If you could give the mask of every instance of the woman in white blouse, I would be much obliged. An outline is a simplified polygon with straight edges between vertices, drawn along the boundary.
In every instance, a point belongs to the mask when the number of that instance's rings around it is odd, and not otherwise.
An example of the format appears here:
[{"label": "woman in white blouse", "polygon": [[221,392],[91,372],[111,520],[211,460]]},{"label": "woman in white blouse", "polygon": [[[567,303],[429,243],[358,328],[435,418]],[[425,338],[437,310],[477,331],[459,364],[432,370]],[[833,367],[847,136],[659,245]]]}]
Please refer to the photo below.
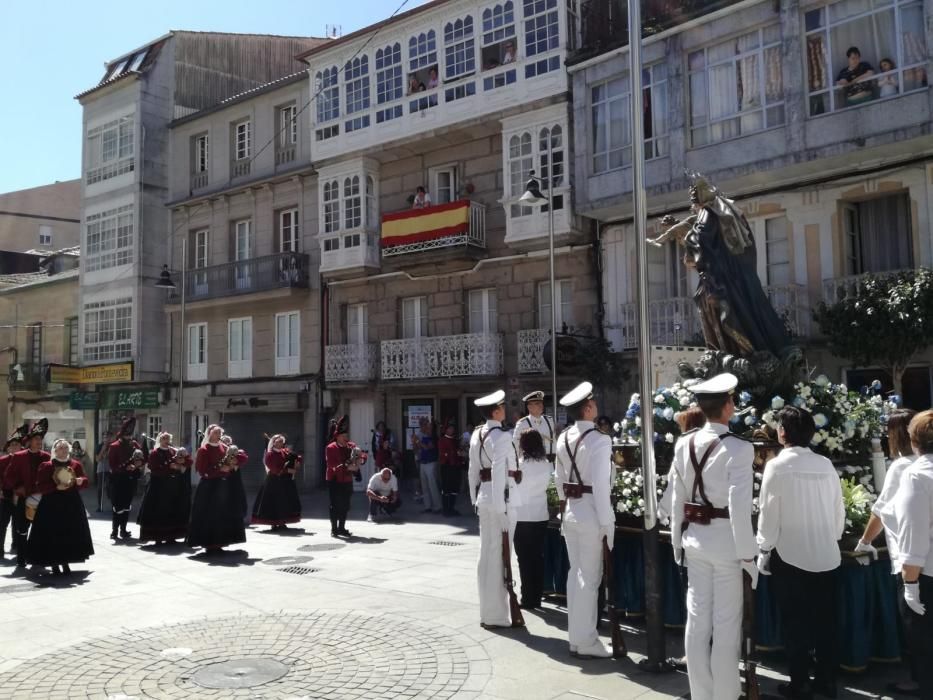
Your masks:
[{"label": "woman in white blouse", "polygon": [[544,581],[544,551],[548,520],[547,491],[553,468],[547,458],[542,435],[536,430],[530,429],[521,434],[518,449],[519,465],[522,476],[516,487],[519,492],[517,519],[513,541],[518,562],[521,581],[521,607],[530,610],[541,607]]},{"label": "woman in white blouse", "polygon": [[[867,553],[877,560],[877,550],[872,544],[883,529],[893,573],[897,578],[901,615],[906,629],[910,622],[908,609],[903,601],[903,592],[897,539],[898,517],[897,511],[900,499],[894,498],[903,491],[904,475],[917,458],[911,448],[908,425],[917,412],[910,409],[898,409],[890,414],[888,422],[888,447],[890,456],[893,460],[887,469],[881,493],[872,508],[872,515],[854,552]],[[908,694],[917,693],[918,665],[916,658],[908,657],[911,682],[891,682],[886,689],[892,693]],[[858,558],[859,563],[868,564],[867,558]]]}]

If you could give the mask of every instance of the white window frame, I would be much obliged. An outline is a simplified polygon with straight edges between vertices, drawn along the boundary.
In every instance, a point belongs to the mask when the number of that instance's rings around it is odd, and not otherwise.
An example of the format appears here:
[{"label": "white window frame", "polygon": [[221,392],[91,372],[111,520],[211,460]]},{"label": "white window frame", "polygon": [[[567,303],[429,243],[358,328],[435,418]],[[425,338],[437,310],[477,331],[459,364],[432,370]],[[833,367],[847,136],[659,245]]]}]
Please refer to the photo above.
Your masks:
[{"label": "white window frame", "polygon": [[[565,324],[569,328],[573,327],[573,279],[559,279],[555,280],[557,292],[557,333],[561,332]],[[550,282],[544,281],[538,283],[538,304],[539,328],[546,329],[551,329],[551,301],[549,292]]]},{"label": "white window frame", "polygon": [[87,273],[129,264],[133,261],[135,237],[135,208],[132,203],[123,206],[86,215],[85,224],[84,268]]},{"label": "white window frame", "polygon": [[133,301],[131,296],[111,299],[85,302],[82,311],[82,354],[85,362],[93,362],[126,359],[132,358],[133,342]]},{"label": "white window frame", "polygon": [[[417,296],[402,298],[401,325],[401,337],[407,339],[420,339],[428,336],[427,300],[427,296]],[[407,327],[410,320],[411,324],[411,331]]]},{"label": "white window frame", "polygon": [[39,225],[38,241],[38,245],[48,247],[52,245],[53,241],[53,230],[51,225]]},{"label": "white window frame", "polygon": [[444,24],[444,82],[450,82],[472,75],[476,73],[476,41],[474,20],[471,14]]},{"label": "white window frame", "polygon": [[468,291],[468,332],[472,334],[498,334],[497,288],[483,288]]},{"label": "white window frame", "polygon": [[135,120],[133,115],[127,115],[88,130],[87,134],[86,169],[86,180],[88,185],[96,183],[134,170],[135,160]]},{"label": "white window frame", "polygon": [[321,124],[333,121],[339,118],[340,112],[339,72],[337,66],[332,66],[316,73],[315,87],[317,92],[316,103],[316,124]]},{"label": "white window frame", "polygon": [[185,357],[186,365],[186,378],[190,381],[206,381],[208,372],[208,324],[204,322],[187,324]]},{"label": "white window frame", "polygon": [[364,213],[364,227],[370,231],[378,231],[380,226],[376,185],[376,181],[373,175],[366,173],[365,178]]},{"label": "white window frame", "polygon": [[324,182],[322,188],[322,233],[329,234],[335,233],[341,230],[341,182],[339,178],[334,179]]},{"label": "white window frame", "polygon": [[251,155],[251,120],[247,118],[234,123],[234,161],[248,160]]},{"label": "white window frame", "polygon": [[[781,31],[779,23],[765,26],[690,52],[687,58],[688,65],[687,88],[689,109],[688,120],[691,147],[697,148],[784,126],[786,120],[783,77],[780,71],[783,64]],[[713,118],[711,112],[712,99],[711,77],[713,69],[726,68],[728,73],[734,77],[739,74],[741,62],[756,56],[758,90],[756,106],[745,109],[738,107],[729,114]],[[780,77],[780,98],[769,101],[767,93],[768,55],[777,60],[776,75]],[[726,45],[733,47],[726,58],[710,62],[710,53]],[[755,47],[740,52],[738,47],[739,42],[757,34]],[[743,123],[746,119],[760,118],[760,126],[746,128]],[[694,85],[701,94],[705,112],[700,115],[698,95],[694,93]],[[738,89],[733,82],[730,87]],[[700,62],[702,67],[694,67]]]},{"label": "white window frame", "polygon": [[228,368],[228,378],[247,378],[252,376],[252,361],[253,327],[251,317],[231,318],[227,322]]},{"label": "white window frame", "polygon": [[193,165],[193,173],[204,173],[208,172],[209,166],[209,133],[205,133],[197,135],[193,139],[194,152]]},{"label": "white window frame", "polygon": [[278,212],[279,224],[279,250],[283,253],[295,253],[299,252],[299,237],[300,233],[298,219],[299,211],[296,207],[282,210]]},{"label": "white window frame", "polygon": [[346,106],[346,116],[358,115],[348,119],[344,123],[345,132],[349,133],[370,126],[370,119],[369,110],[372,104],[369,69],[369,58],[365,54],[345,63],[344,69],[344,82]]},{"label": "white window frame", "polygon": [[209,266],[210,246],[210,233],[209,229],[200,229],[193,232],[193,258],[191,262],[191,269],[195,271],[193,275],[195,295],[207,294],[208,284],[207,274],[204,270]]},{"label": "white window frame", "polygon": [[163,420],[161,415],[155,414],[149,414],[147,417],[147,434],[152,440],[156,440],[158,436],[163,430]]},{"label": "white window frame", "polygon": [[278,125],[277,142],[280,148],[287,148],[296,144],[298,139],[297,107],[294,103],[281,106],[278,109]]},{"label": "white window frame", "polygon": [[[275,376],[286,376],[300,373],[300,311],[281,312],[275,315]],[[281,338],[280,320],[285,318],[285,328],[286,338]]]},{"label": "white window frame", "polygon": [[356,230],[362,228],[363,218],[363,195],[361,191],[360,174],[346,175],[343,180],[342,199],[342,205],[344,216],[344,224],[343,228],[346,230]]},{"label": "white window frame", "polygon": [[[790,222],[786,216],[766,218],[764,224],[764,241],[766,286],[785,286],[793,284],[793,274],[791,254]],[[786,254],[783,260],[775,259],[775,251],[783,242]],[[779,268],[785,270],[782,276],[786,277],[786,281],[775,280],[773,274]],[[782,223],[782,230],[778,230],[778,225]]]},{"label": "white window frame", "polygon": [[[540,0],[532,3],[523,2],[522,36],[525,55],[525,78],[529,79],[561,69],[562,65],[559,54],[561,48],[560,9],[558,0]],[[540,38],[538,34],[543,28],[545,32],[544,39]]]},{"label": "white window frame", "polygon": [[[429,170],[430,191],[432,194],[432,204],[435,205],[448,203],[457,201],[459,184],[458,172],[458,168],[456,164],[447,164],[440,166],[434,167]],[[441,188],[441,177],[445,175],[448,177],[450,183],[448,187]],[[447,199],[443,199],[442,192],[449,189],[449,195]]]},{"label": "white window frame", "polygon": [[[235,281],[237,289],[244,289],[249,288],[251,281],[249,260],[253,257],[253,241],[251,219],[235,220],[234,225],[234,261],[240,263],[235,268]],[[245,241],[245,247],[241,247],[241,240]]]},{"label": "white window frame", "polygon": [[362,346],[368,344],[368,306],[364,303],[352,304],[347,306],[346,321],[347,326],[346,331],[346,341],[348,345]]},{"label": "white window frame", "polygon": [[551,165],[548,161],[547,139],[554,140],[555,131],[560,145],[550,150],[557,166],[553,190],[555,212],[568,207],[567,194],[567,127],[561,123],[550,123],[509,135],[506,142],[506,155],[508,166],[508,199],[511,205],[508,211],[511,218],[518,218],[540,213],[547,213],[547,205],[529,206],[519,203],[532,168],[539,178],[542,191],[547,192],[550,186]]}]

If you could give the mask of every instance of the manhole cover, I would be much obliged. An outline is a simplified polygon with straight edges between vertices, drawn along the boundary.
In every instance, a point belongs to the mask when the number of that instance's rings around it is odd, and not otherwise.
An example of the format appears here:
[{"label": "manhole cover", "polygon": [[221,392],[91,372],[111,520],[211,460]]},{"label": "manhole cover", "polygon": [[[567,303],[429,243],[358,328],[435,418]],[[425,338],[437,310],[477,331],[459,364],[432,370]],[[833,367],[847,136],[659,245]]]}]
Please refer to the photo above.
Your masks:
[{"label": "manhole cover", "polygon": [[305,552],[333,551],[345,547],[346,545],[342,543],[325,543],[323,544],[316,544],[299,546],[298,551]]},{"label": "manhole cover", "polygon": [[466,543],[460,542],[441,540],[432,541],[428,544],[450,547],[462,546]]},{"label": "manhole cover", "polygon": [[276,660],[265,658],[243,658],[214,663],[210,664],[199,669],[192,675],[191,680],[198,685],[206,688],[223,689],[230,689],[249,688],[275,681],[285,676],[289,670],[288,666]]},{"label": "manhole cover", "polygon": [[318,569],[300,566],[288,566],[288,567],[277,569],[281,572],[299,575],[305,575],[314,573],[318,571]]},{"label": "manhole cover", "polygon": [[263,560],[264,564],[272,566],[286,566],[302,564],[311,561],[314,557],[306,556],[282,556],[284,557],[279,557]]}]

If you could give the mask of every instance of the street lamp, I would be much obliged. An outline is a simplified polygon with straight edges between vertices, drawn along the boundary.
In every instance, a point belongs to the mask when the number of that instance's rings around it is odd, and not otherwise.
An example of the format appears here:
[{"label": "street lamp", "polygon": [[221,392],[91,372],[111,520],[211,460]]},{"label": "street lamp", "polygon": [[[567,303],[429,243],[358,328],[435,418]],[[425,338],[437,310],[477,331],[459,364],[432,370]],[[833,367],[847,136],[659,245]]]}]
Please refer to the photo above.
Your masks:
[{"label": "street lamp", "polygon": [[[180,274],[181,297],[180,302],[180,315],[181,339],[180,344],[178,390],[177,389],[179,441],[184,439],[184,414],[183,403],[184,381],[184,354],[187,350],[185,334],[186,290],[186,281],[187,253],[186,246],[182,246],[182,264]],[[154,286],[160,289],[173,290],[177,288],[171,277],[171,273],[167,264],[162,266],[160,275]]]},{"label": "street lamp", "polygon": [[[535,170],[530,170],[530,178],[526,184],[525,190],[519,200],[522,203],[532,205],[542,205],[546,203],[548,207],[548,245],[549,267],[549,281],[551,316],[551,346],[550,351],[552,404],[553,418],[556,424],[558,419],[557,408],[558,404],[557,387],[557,308],[555,274],[554,230],[553,219],[553,160],[551,150],[551,140],[550,135],[547,140],[548,146],[549,187],[547,196],[541,193],[539,180],[535,176]],[[550,450],[554,451],[553,443]]]}]

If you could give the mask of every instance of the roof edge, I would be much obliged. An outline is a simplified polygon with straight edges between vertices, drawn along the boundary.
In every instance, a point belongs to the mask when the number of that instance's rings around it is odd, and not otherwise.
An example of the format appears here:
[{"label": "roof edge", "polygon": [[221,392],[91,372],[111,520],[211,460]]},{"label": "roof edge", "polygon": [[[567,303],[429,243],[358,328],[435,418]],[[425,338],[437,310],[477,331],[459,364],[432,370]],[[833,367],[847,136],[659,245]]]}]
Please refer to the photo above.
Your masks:
[{"label": "roof edge", "polygon": [[263,84],[232,96],[211,106],[177,118],[169,122],[168,129],[174,128],[246,101],[251,98],[270,93],[280,88],[288,87],[308,79],[308,70],[306,68],[296,73],[291,74]]}]

